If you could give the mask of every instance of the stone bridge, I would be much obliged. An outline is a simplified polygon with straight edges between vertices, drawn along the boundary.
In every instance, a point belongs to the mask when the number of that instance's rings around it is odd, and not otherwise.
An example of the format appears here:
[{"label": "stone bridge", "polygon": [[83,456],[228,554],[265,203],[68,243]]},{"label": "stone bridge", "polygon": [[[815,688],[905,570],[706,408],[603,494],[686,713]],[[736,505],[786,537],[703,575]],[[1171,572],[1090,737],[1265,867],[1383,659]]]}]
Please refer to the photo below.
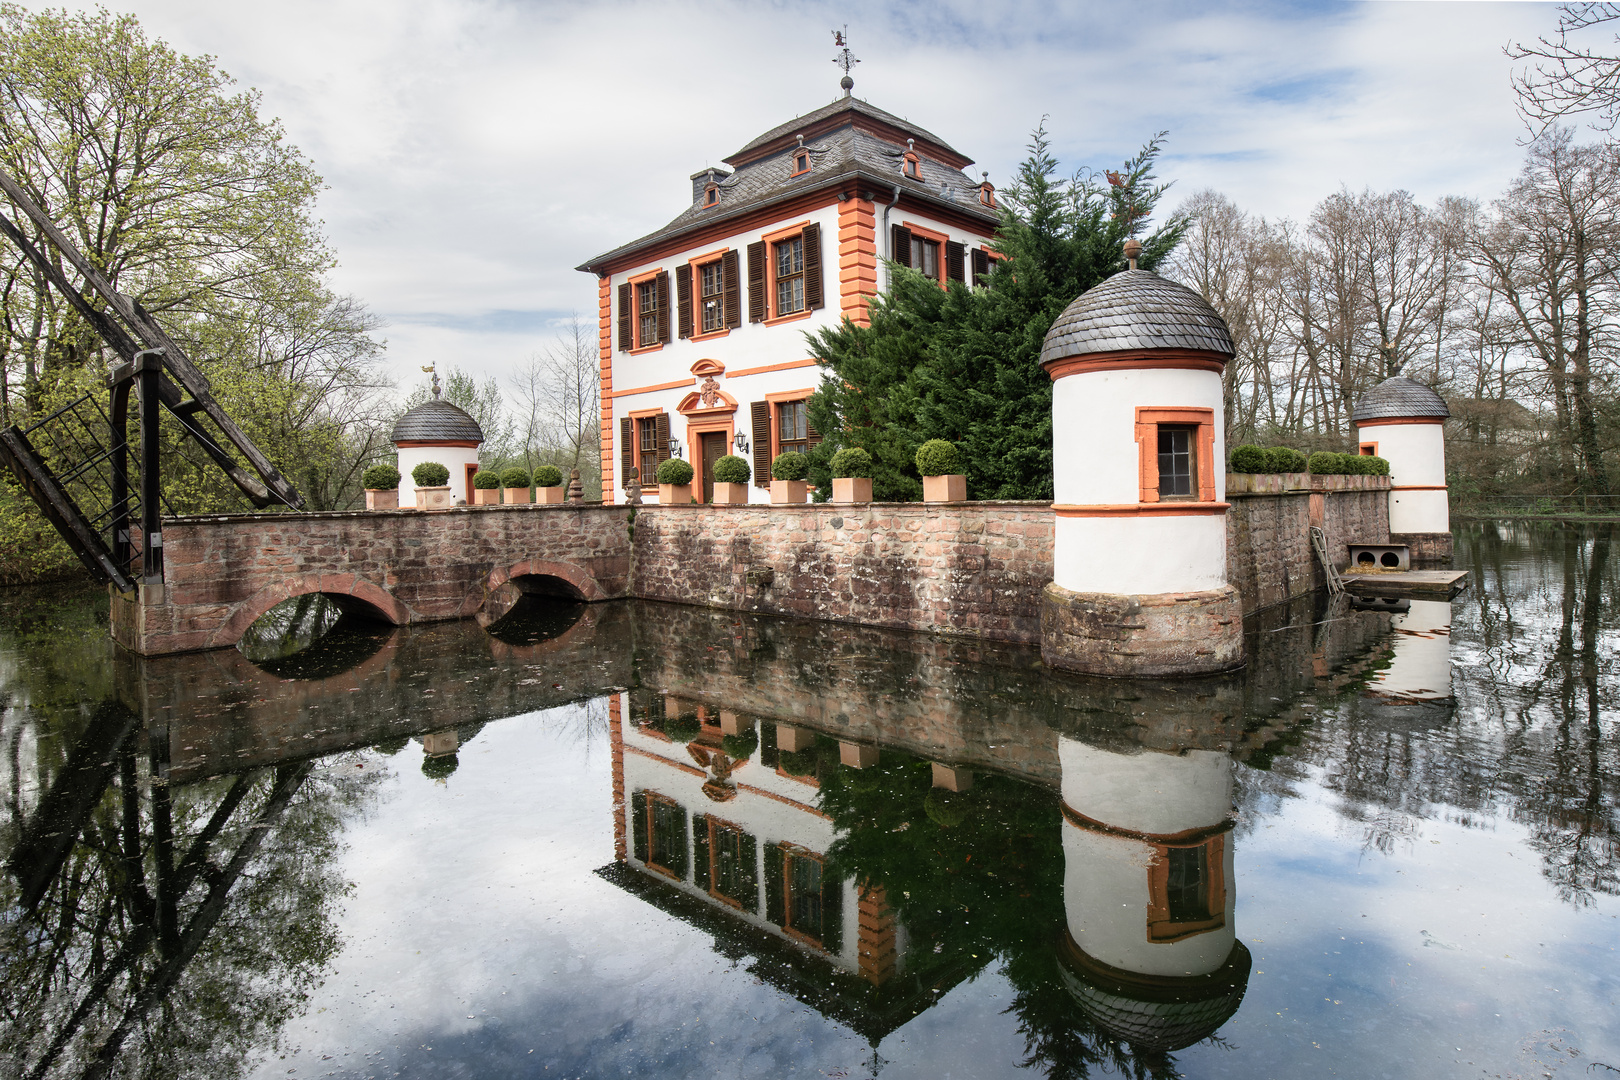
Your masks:
[{"label": "stone bridge", "polygon": [[[461,507],[446,511],[332,512],[177,518],[164,521],[166,585],[113,595],[112,627],[115,640],[137,654],[151,656],[232,647],[254,621],[282,600],[311,592],[329,596],[347,612],[398,625],[477,617],[484,624],[501,617],[524,592],[597,601],[628,597],[1021,644],[1039,643],[1041,594],[1052,575],[1053,517],[1049,503],[972,502],[639,507],[600,504]],[[1322,581],[1307,540],[1309,526],[1321,525],[1345,566],[1349,544],[1388,543],[1387,477],[1329,476],[1287,479],[1229,477],[1228,579],[1238,590],[1249,613],[1313,592]]]}]

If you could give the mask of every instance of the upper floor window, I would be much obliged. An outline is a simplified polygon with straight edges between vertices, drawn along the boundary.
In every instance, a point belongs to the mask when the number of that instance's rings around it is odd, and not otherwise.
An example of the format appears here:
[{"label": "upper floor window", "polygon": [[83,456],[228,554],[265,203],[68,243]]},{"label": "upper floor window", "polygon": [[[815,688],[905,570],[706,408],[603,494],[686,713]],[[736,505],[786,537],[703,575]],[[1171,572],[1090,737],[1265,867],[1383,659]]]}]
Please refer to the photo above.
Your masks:
[{"label": "upper floor window", "polygon": [[716,260],[699,266],[699,297],[701,334],[725,329],[724,304],[725,284],[721,260]]},{"label": "upper floor window", "polygon": [[810,156],[809,151],[802,148],[794,152],[792,159],[792,175],[798,175],[810,171]]},{"label": "upper floor window", "polygon": [[777,403],[778,433],[778,454],[790,451],[807,452],[811,447],[807,405],[805,400]]},{"label": "upper floor window", "polygon": [[804,245],[802,235],[778,242],[774,244],[776,315],[780,316],[805,310]]},{"label": "upper floor window", "polygon": [[659,292],[656,280],[652,280],[636,285],[638,321],[637,326],[637,347],[644,346],[658,341],[657,329],[659,306]]},{"label": "upper floor window", "polygon": [[618,344],[621,351],[628,351],[659,346],[670,340],[669,271],[654,271],[618,285]]},{"label": "upper floor window", "polygon": [[913,234],[911,241],[910,261],[909,265],[927,277],[939,279],[939,243]]}]

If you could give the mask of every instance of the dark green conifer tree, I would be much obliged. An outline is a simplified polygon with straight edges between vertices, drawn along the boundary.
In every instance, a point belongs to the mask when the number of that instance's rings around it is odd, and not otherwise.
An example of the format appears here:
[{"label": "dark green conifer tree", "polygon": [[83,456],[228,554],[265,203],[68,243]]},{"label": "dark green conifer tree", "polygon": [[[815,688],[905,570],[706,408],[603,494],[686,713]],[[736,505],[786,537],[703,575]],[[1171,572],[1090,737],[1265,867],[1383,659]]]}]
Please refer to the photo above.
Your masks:
[{"label": "dark green conifer tree", "polygon": [[[812,354],[829,370],[809,404],[811,422],[826,438],[812,455],[812,480],[828,490],[831,454],[845,445],[861,446],[873,456],[875,499],[917,499],[922,488],[912,459],[918,445],[932,437],[956,443],[965,464],[970,496],[983,499],[1050,499],[1052,495],[1051,383],[1038,364],[1041,341],[1054,320],[1077,296],[1124,267],[1124,240],[1146,232],[1151,212],[1168,185],[1154,184],[1153,168],[1165,135],[1157,135],[1117,173],[1082,170],[1068,180],[1057,178],[1044,124],[1035,131],[1016,181],[1001,193],[1001,220],[994,249],[1001,255],[983,289],[952,281],[947,290],[907,268],[889,264],[891,288],[869,304],[870,326],[857,326],[848,321],[809,336]],[[1168,256],[1183,235],[1187,221],[1178,213],[1144,237],[1140,266],[1151,269]]]}]

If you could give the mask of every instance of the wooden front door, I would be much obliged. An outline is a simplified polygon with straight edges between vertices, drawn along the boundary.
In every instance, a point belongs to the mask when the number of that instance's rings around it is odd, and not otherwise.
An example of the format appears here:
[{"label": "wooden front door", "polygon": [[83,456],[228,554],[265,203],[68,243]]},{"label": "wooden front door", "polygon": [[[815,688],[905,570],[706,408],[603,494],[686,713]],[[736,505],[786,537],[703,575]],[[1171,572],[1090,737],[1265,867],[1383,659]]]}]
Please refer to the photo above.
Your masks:
[{"label": "wooden front door", "polygon": [[716,461],[726,453],[726,437],[724,432],[705,432],[699,434],[702,478],[702,502],[706,504],[713,502],[714,489],[713,468]]}]

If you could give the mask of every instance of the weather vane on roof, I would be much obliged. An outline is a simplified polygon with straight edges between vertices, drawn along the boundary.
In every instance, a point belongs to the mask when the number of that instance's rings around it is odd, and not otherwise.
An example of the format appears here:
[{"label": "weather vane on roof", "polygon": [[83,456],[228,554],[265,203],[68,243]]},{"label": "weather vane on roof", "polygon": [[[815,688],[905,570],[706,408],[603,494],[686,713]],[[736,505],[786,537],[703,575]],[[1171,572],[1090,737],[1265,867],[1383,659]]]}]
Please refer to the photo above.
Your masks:
[{"label": "weather vane on roof", "polygon": [[432,392],[435,399],[439,398],[441,394],[441,390],[438,376],[436,372],[436,361],[433,365],[421,367],[422,372],[432,374]]},{"label": "weather vane on roof", "polygon": [[840,85],[846,97],[850,96],[854,82],[850,72],[855,64],[860,63],[859,59],[854,57],[849,46],[849,37],[846,23],[842,31],[833,31],[836,46],[840,54],[832,61],[843,68],[845,74],[840,81]]}]

